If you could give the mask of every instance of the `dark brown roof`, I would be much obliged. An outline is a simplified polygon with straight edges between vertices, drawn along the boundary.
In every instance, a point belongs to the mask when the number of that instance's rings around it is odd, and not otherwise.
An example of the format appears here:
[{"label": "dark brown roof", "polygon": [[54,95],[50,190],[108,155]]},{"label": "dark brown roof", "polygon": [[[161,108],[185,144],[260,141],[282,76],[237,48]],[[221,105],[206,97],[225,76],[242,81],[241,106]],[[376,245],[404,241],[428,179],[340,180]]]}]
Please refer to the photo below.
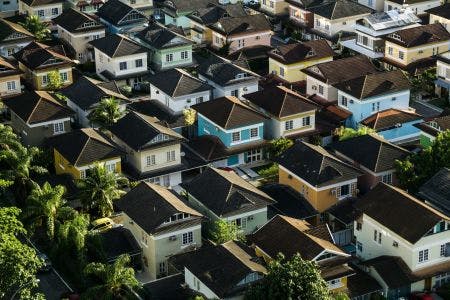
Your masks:
[{"label": "dark brown roof", "polygon": [[326,40],[315,40],[302,43],[289,44],[276,46],[276,49],[269,52],[269,56],[274,59],[283,63],[288,64],[298,63],[298,62],[315,59],[334,56],[334,52]]},{"label": "dark brown roof", "polygon": [[332,20],[355,16],[365,14],[369,14],[373,12],[373,10],[359,3],[347,0],[336,0],[338,1],[327,2],[322,5],[316,6],[309,10],[316,15]]},{"label": "dark brown roof", "polygon": [[35,91],[23,94],[3,100],[6,106],[17,115],[25,122],[30,125],[51,121],[59,120],[71,117],[76,113],[70,109],[70,108],[60,103],[51,96],[51,95],[44,91]]},{"label": "dark brown roof", "polygon": [[147,49],[128,38],[122,35],[115,34],[113,35],[108,35],[102,38],[94,40],[89,43],[95,48],[104,53],[111,58],[115,57],[119,57],[131,55],[141,53],[146,53]]},{"label": "dark brown roof", "polygon": [[210,120],[219,126],[225,129],[231,129],[263,122],[266,118],[260,113],[254,110],[240,101],[238,98],[231,96],[227,96],[197,104],[192,106],[197,112]]},{"label": "dark brown roof", "polygon": [[398,124],[402,124],[414,121],[421,120],[423,117],[413,112],[395,109],[389,109],[387,110],[380,111],[372,115],[361,121],[361,125],[362,124],[377,131],[381,131],[396,127]]},{"label": "dark brown roof", "polygon": [[13,55],[16,59],[30,69],[37,69],[50,68],[57,67],[63,65],[72,65],[73,62],[65,55],[64,49],[62,46],[58,46],[50,47],[46,45],[36,42],[32,42],[18,52]]},{"label": "dark brown roof", "polygon": [[446,41],[450,40],[450,34],[443,25],[439,23],[429,24],[411,28],[400,30],[388,35],[386,38],[387,41],[397,44],[404,47],[414,47],[426,44]]},{"label": "dark brown roof", "polygon": [[446,4],[436,7],[424,11],[430,14],[438,16],[443,18],[450,19],[450,3],[446,3]]},{"label": "dark brown roof", "polygon": [[208,91],[212,90],[212,87],[205,82],[193,76],[184,70],[175,68],[154,75],[149,78],[148,81],[157,88],[164,92],[166,94],[171,97],[175,97],[184,96],[191,94]]},{"label": "dark brown roof", "polygon": [[[437,223],[443,220],[448,220],[448,217],[415,198],[404,191],[398,188],[382,183],[380,183],[362,197],[361,201],[357,202],[356,206],[360,211],[381,224],[396,234],[400,236],[412,244],[414,244],[427,234]],[[414,222],[410,222],[405,227],[405,220],[414,220]]]},{"label": "dark brown roof", "polygon": [[408,266],[401,257],[395,256],[387,256],[383,255],[363,262],[363,265],[373,267],[379,275],[388,286],[390,290],[391,289],[401,288],[405,286],[408,286],[412,283],[419,280],[419,278],[415,277]]},{"label": "dark brown roof", "polygon": [[62,3],[64,1],[60,0],[19,0],[21,1],[29,6],[34,7],[44,5],[46,5],[58,3]]},{"label": "dark brown roof", "polygon": [[12,62],[11,62],[5,58],[0,56],[0,77],[4,77],[14,75],[19,75],[23,73],[20,69],[12,64]]},{"label": "dark brown roof", "polygon": [[208,25],[212,24],[216,22],[225,17],[237,17],[246,16],[247,14],[244,9],[243,4],[239,2],[235,4],[219,5],[204,7],[197,9],[187,17],[201,24]]},{"label": "dark brown roof", "polygon": [[425,200],[448,216],[450,216],[450,168],[443,168],[439,171],[425,183],[420,187],[419,192],[420,197]]},{"label": "dark brown roof", "polygon": [[[2,41],[9,38],[10,40],[4,42],[9,42],[13,41],[15,42],[22,39],[33,40],[34,38],[33,34],[26,30],[24,27],[17,23],[4,19],[0,19],[0,41]],[[13,38],[11,38],[14,33],[17,36]]]},{"label": "dark brown roof", "polygon": [[238,17],[228,17],[220,19],[219,21],[210,26],[213,30],[217,31],[226,35],[235,35],[248,34],[267,31],[271,31],[271,26],[269,22],[264,14],[255,14],[253,15],[244,16]]},{"label": "dark brown roof", "polygon": [[77,10],[71,8],[66,10],[60,15],[52,20],[54,22],[61,27],[69,32],[74,33],[78,33],[92,31],[97,31],[105,28],[105,26],[100,23],[89,15]]}]

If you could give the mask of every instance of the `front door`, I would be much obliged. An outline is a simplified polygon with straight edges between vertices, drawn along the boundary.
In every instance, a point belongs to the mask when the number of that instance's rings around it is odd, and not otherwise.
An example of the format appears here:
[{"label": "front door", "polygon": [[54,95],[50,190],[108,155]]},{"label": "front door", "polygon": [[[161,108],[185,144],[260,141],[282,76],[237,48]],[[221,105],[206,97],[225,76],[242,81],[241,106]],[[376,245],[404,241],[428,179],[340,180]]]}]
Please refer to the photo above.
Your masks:
[{"label": "front door", "polygon": [[425,281],[424,286],[424,290],[431,291],[432,278],[430,277],[431,278],[426,278]]}]

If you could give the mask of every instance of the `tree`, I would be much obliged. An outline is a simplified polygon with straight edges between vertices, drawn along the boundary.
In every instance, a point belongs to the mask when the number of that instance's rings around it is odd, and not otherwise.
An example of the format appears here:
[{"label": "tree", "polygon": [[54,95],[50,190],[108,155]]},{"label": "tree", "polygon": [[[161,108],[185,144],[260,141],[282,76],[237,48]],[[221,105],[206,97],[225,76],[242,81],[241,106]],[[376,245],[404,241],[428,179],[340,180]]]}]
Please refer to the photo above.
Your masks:
[{"label": "tree", "polygon": [[290,260],[286,260],[282,254],[279,254],[277,258],[269,263],[267,276],[261,281],[249,289],[246,295],[246,299],[306,299],[324,299],[322,300],[332,299],[326,283],[321,276],[317,265],[311,261],[303,260],[299,254],[294,255]]},{"label": "tree", "polygon": [[109,216],[113,211],[113,201],[121,197],[125,192],[119,189],[120,184],[125,184],[127,180],[116,173],[107,171],[104,164],[96,163],[92,169],[90,169],[86,178],[78,181],[78,186],[80,189],[80,199],[85,209],[88,210],[96,209],[98,214],[103,217]]},{"label": "tree", "polygon": [[101,100],[98,106],[94,108],[88,117],[91,123],[99,125],[100,128],[106,128],[112,125],[118,121],[123,115],[123,113],[120,108],[120,102],[113,97],[109,97],[111,98],[106,98]]},{"label": "tree", "polygon": [[194,109],[190,108],[188,109],[183,110],[184,122],[186,126],[190,126],[194,124],[196,119],[196,112]]},{"label": "tree", "polygon": [[76,214],[73,218],[65,221],[59,228],[57,234],[57,248],[60,253],[67,253],[71,254],[80,261],[84,261],[84,252],[86,237],[88,233],[89,221],[89,215],[83,214]]},{"label": "tree", "polygon": [[85,275],[92,276],[96,280],[97,284],[88,289],[83,296],[87,299],[91,299],[92,296],[102,295],[102,299],[117,299],[122,297],[126,299],[127,297],[131,298],[132,289],[139,287],[139,283],[135,277],[133,268],[127,267],[130,262],[130,257],[127,255],[121,255],[113,264],[91,263],[87,265],[84,271]]},{"label": "tree", "polygon": [[211,240],[217,244],[221,244],[231,240],[245,240],[245,236],[235,223],[230,223],[221,219],[214,222],[211,229],[210,229],[209,233]]},{"label": "tree", "polygon": [[270,142],[270,146],[268,147],[268,151],[269,157],[274,158],[279,156],[285,151],[293,145],[295,143],[291,140],[286,138],[281,137]]},{"label": "tree", "polygon": [[31,15],[26,17],[26,19],[24,23],[18,23],[21,25],[31,33],[33,34],[38,41],[42,41],[48,39],[50,35],[51,32],[47,25],[40,21],[39,17],[36,15]]},{"label": "tree", "polygon": [[63,81],[60,74],[57,70],[53,70],[55,71],[50,71],[48,74],[48,82],[46,87],[48,90],[55,91],[60,89],[63,85]]},{"label": "tree", "polygon": [[339,141],[343,141],[349,139],[359,136],[370,134],[376,134],[375,130],[365,126],[361,126],[357,129],[349,128],[341,126],[341,127],[336,130],[335,134],[339,137]]}]

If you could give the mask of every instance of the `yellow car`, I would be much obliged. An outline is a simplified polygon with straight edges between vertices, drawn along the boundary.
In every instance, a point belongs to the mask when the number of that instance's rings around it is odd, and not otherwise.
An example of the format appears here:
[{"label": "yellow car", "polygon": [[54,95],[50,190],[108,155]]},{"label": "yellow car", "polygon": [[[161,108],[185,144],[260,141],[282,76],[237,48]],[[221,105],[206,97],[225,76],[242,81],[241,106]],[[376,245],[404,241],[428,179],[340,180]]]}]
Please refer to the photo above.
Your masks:
[{"label": "yellow car", "polygon": [[99,232],[103,232],[108,230],[112,228],[115,224],[113,220],[109,218],[105,217],[106,218],[101,218],[93,221],[91,224],[92,226],[91,231]]}]

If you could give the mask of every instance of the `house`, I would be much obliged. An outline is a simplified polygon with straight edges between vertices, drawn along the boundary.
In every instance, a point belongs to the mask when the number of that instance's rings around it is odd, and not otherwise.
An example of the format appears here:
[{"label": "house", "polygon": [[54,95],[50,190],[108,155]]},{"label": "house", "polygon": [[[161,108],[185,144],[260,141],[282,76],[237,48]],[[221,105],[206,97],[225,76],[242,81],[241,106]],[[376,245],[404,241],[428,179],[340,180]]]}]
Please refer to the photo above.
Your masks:
[{"label": "house", "polygon": [[[218,147],[217,152],[218,157],[213,157],[214,165],[218,166],[234,166],[246,163],[251,163],[263,160],[264,156],[263,149],[267,142],[264,138],[264,123],[267,119],[264,115],[254,110],[233,96],[226,96],[191,106],[197,113],[197,135],[201,138],[215,137],[218,141],[221,147]],[[195,149],[203,157],[207,159],[214,152],[214,148],[205,147],[206,152],[202,151],[202,143],[191,141]],[[220,154],[224,155],[222,158]]]},{"label": "house", "polygon": [[426,15],[426,11],[429,9],[437,7],[441,5],[441,2],[437,0],[385,0],[384,3],[384,11],[389,11],[394,9],[399,10],[407,8],[411,9],[416,15]]},{"label": "house", "polygon": [[177,67],[187,66],[192,64],[192,41],[173,31],[155,22],[150,22],[146,28],[136,34],[135,36],[143,46],[149,49],[148,53],[150,62],[153,68],[157,70],[164,70]]},{"label": "house", "polygon": [[35,91],[8,98],[2,101],[9,110],[11,114],[11,126],[16,133],[20,136],[24,144],[34,146],[40,146],[44,141],[47,138],[67,132],[71,132],[71,118],[74,113],[70,108],[62,104],[45,91]]},{"label": "house", "polygon": [[78,124],[83,127],[91,127],[92,125],[89,119],[89,115],[96,106],[100,103],[102,99],[109,98],[113,98],[119,101],[120,109],[121,111],[125,111],[128,98],[121,93],[115,81],[103,82],[82,75],[76,82],[61,90],[61,94],[67,98],[66,101],[68,106],[76,112],[76,116],[75,118]]},{"label": "house", "polygon": [[284,16],[289,14],[289,4],[287,1],[283,0],[262,0],[260,3],[260,9],[261,11],[269,16]]},{"label": "house", "polygon": [[4,97],[21,93],[21,84],[20,77],[23,73],[19,70],[17,66],[15,66],[8,60],[0,56],[0,97]]},{"label": "house", "polygon": [[153,11],[153,0],[120,0],[124,3],[142,12],[147,15],[152,15]]},{"label": "house", "polygon": [[349,111],[353,114],[347,121],[347,126],[357,128],[362,120],[380,111],[390,109],[408,109],[410,96],[410,84],[408,79],[402,71],[398,70],[395,71],[381,72],[363,75],[346,81],[342,81],[333,85],[338,91],[338,106]]},{"label": "house", "polygon": [[411,141],[420,139],[420,130],[415,126],[423,122],[423,117],[415,112],[407,110],[393,109],[388,109],[386,110],[380,111],[368,117],[360,122],[360,124],[376,131],[382,137],[390,142],[398,144],[406,143]]},{"label": "house", "polygon": [[291,187],[302,194],[319,213],[323,212],[328,208],[341,200],[351,196],[356,196],[357,192],[357,180],[363,173],[349,164],[339,159],[321,147],[304,142],[297,142],[276,159],[279,165],[279,183],[287,185]]},{"label": "house", "polygon": [[145,292],[145,295],[152,299],[165,300],[182,300],[197,295],[185,285],[185,278],[183,273],[177,273],[143,284],[142,287]]},{"label": "house", "polygon": [[396,160],[402,160],[411,154],[405,149],[391,143],[380,137],[375,134],[368,134],[333,143],[330,147],[333,149],[335,155],[343,160],[348,162],[361,170],[365,174],[358,178],[358,187],[363,194],[374,187],[380,182],[397,185],[398,181],[395,172],[396,167],[395,164]]},{"label": "house", "polygon": [[305,136],[316,132],[316,127],[315,116],[318,106],[313,102],[293,91],[283,86],[272,86],[264,89],[264,90],[244,95],[244,98],[250,103],[248,104],[266,115],[267,119],[264,126],[264,130],[266,139],[276,139],[282,137],[296,138]]},{"label": "house", "polygon": [[[181,171],[183,167],[181,160],[181,143],[184,138],[179,134],[167,127],[155,117],[151,117],[132,111],[108,128],[112,135],[112,140],[120,146],[126,154],[126,164],[130,165],[134,172],[139,174],[139,178],[149,182],[162,185],[168,187],[177,185],[181,183]],[[130,134],[132,131],[140,134]]]},{"label": "house", "polygon": [[424,147],[429,147],[434,141],[439,134],[446,130],[450,130],[450,115],[446,116],[442,116],[430,119],[418,124],[414,126],[420,129],[420,144]]},{"label": "house", "polygon": [[187,29],[191,26],[190,20],[188,17],[191,13],[200,9],[206,8],[209,6],[217,6],[218,2],[217,0],[193,0],[189,1],[181,0],[166,0],[162,2],[162,13],[164,14],[165,26],[170,24]]},{"label": "house", "polygon": [[14,15],[18,10],[18,1],[4,1],[0,3],[0,14],[2,17]]},{"label": "house", "polygon": [[96,72],[98,76],[105,80],[115,80],[119,87],[126,86],[124,85],[135,87],[142,81],[142,76],[148,73],[148,63],[147,49],[123,35],[113,34],[115,35],[108,35],[102,38],[89,42],[94,48]]},{"label": "house", "polygon": [[354,254],[356,250],[354,243],[354,233],[353,235],[354,227],[354,221],[359,217],[358,212],[355,206],[360,199],[356,197],[349,197],[342,200],[329,207],[328,209],[324,211],[324,217],[332,235],[335,244],[341,246],[348,253]]},{"label": "house", "polygon": [[435,83],[435,91],[438,96],[444,98],[450,99],[450,50],[437,56],[437,63],[436,73],[437,77]]},{"label": "house", "polygon": [[445,3],[445,4],[426,10],[425,12],[429,14],[429,24],[440,23],[450,32],[450,3]]},{"label": "house", "polygon": [[97,39],[105,37],[105,27],[100,23],[87,14],[71,8],[65,11],[59,16],[52,21],[57,24],[58,37],[61,39],[74,50],[76,59],[82,63],[90,61],[94,61],[94,53],[92,47],[88,42]]},{"label": "house", "polygon": [[337,101],[338,97],[338,90],[333,85],[337,83],[347,81],[367,74],[376,73],[377,70],[367,57],[360,55],[344,58],[328,62],[320,63],[306,68],[302,70],[306,75],[306,94],[311,95],[316,95],[329,102]]},{"label": "house", "polygon": [[139,10],[134,8],[119,0],[109,0],[99,8],[96,14],[100,19],[101,22],[106,25],[108,32],[114,34],[118,33],[129,34],[132,32],[136,32],[140,30],[144,27],[148,20],[144,13]]},{"label": "house", "polygon": [[301,70],[313,65],[333,60],[334,52],[326,40],[317,40],[300,43],[278,45],[276,48],[269,52],[269,73],[274,74],[290,83],[306,80],[306,74],[300,71]]},{"label": "house", "polygon": [[45,22],[51,22],[55,18],[61,14],[63,10],[63,0],[18,0],[19,5],[18,10],[19,10],[19,14],[24,15],[30,15],[28,16],[34,15],[39,17],[40,21]]},{"label": "house", "polygon": [[363,18],[356,21],[355,28],[356,38],[345,40],[340,42],[341,45],[353,51],[367,56],[374,59],[384,57],[385,42],[384,37],[389,34],[402,29],[417,27],[421,21],[410,9],[404,9],[400,10],[392,10],[385,12],[379,12],[366,16]]},{"label": "house", "polygon": [[430,24],[417,27],[400,30],[390,34],[385,37],[385,53],[383,61],[389,68],[400,68],[414,74],[417,68],[423,68],[423,66],[434,66],[435,59],[431,57],[438,54],[446,52],[450,49],[450,33],[439,23],[437,24]]},{"label": "house", "polygon": [[261,14],[255,14],[251,15],[238,17],[229,17],[223,18],[208,27],[212,30],[212,42],[211,47],[218,50],[223,48],[224,46],[228,47],[230,53],[234,52],[240,49],[257,45],[261,46],[262,45],[270,46],[272,33],[271,26],[265,15]]},{"label": "house", "polygon": [[[363,262],[364,269],[378,281],[383,288],[385,298],[390,299],[397,299],[408,296],[411,292],[427,290],[438,287],[448,280],[448,272],[450,268],[448,251],[450,239],[450,232],[448,228],[449,218],[431,207],[400,189],[380,182],[376,187],[364,196],[357,204],[361,216],[355,222],[355,234],[357,246],[357,255]],[[409,223],[405,227],[405,221]]]},{"label": "house", "polygon": [[429,205],[435,208],[440,211],[446,215],[450,215],[450,207],[449,203],[450,195],[450,185],[448,184],[450,181],[450,169],[445,167],[440,170],[419,188],[418,196],[426,202]]},{"label": "house", "polygon": [[225,242],[227,243],[202,248],[193,252],[175,256],[172,260],[178,270],[184,272],[184,283],[192,290],[202,295],[207,299],[242,299],[248,287],[262,279],[267,272],[266,268],[256,260],[249,247],[242,243],[233,241]]},{"label": "house", "polygon": [[17,52],[22,48],[26,46],[34,40],[34,36],[22,26],[20,24],[14,23],[5,19],[0,19],[0,31],[2,34],[0,37],[0,55],[7,58],[11,58],[13,54]]},{"label": "house", "polygon": [[213,91],[213,99],[226,96],[233,96],[239,98],[246,94],[258,91],[258,87],[259,75],[228,60],[215,55],[212,55],[200,64],[197,69],[199,79],[205,81],[214,88]]},{"label": "house", "polygon": [[60,74],[61,81],[64,86],[71,84],[73,81],[72,71],[73,61],[66,56],[64,52],[64,48],[60,46],[49,47],[49,46],[36,42],[32,42],[13,55],[19,63],[19,68],[24,74],[24,79],[33,85],[36,90],[45,90],[50,82],[49,73],[56,71]]},{"label": "house", "polygon": [[67,0],[67,4],[68,8],[70,8],[89,14],[95,14],[100,7],[105,3],[103,0],[87,0],[89,1],[81,0]]},{"label": "house", "polygon": [[161,186],[145,182],[141,182],[118,200],[114,202],[116,209],[120,214],[121,223],[126,228],[130,230],[142,249],[142,254],[144,270],[152,280],[166,276],[168,272],[168,258],[173,255],[195,249],[202,246],[201,227],[202,215],[198,212],[185,204],[174,192]]},{"label": "house", "polygon": [[312,226],[308,222],[301,220],[281,215],[276,215],[249,237],[249,241],[255,250],[257,256],[261,257],[268,263],[277,258],[278,253],[282,253],[287,259],[291,259],[294,255],[299,254],[303,260],[316,262],[319,268],[322,277],[327,283],[328,287],[331,292],[339,292],[347,290],[347,278],[353,275],[355,272],[347,263],[351,256],[334,244],[333,238],[327,225]]},{"label": "house", "polygon": [[110,172],[121,173],[121,157],[123,153],[118,146],[96,129],[90,128],[84,128],[76,130],[53,137],[48,143],[53,149],[56,174],[71,174],[74,179],[84,179],[89,171],[97,162],[104,164],[106,169]]},{"label": "house", "polygon": [[181,114],[183,110],[191,107],[191,105],[202,103],[210,100],[212,92],[212,87],[205,82],[195,77],[182,69],[171,69],[151,76],[148,80],[150,84],[150,97],[160,102],[165,105],[176,113]]},{"label": "house", "polygon": [[302,33],[302,38],[305,38],[307,35],[307,28],[314,28],[314,14],[309,10],[313,7],[323,5],[329,1],[323,0],[285,0],[289,5],[288,10],[289,8],[289,19]]}]

